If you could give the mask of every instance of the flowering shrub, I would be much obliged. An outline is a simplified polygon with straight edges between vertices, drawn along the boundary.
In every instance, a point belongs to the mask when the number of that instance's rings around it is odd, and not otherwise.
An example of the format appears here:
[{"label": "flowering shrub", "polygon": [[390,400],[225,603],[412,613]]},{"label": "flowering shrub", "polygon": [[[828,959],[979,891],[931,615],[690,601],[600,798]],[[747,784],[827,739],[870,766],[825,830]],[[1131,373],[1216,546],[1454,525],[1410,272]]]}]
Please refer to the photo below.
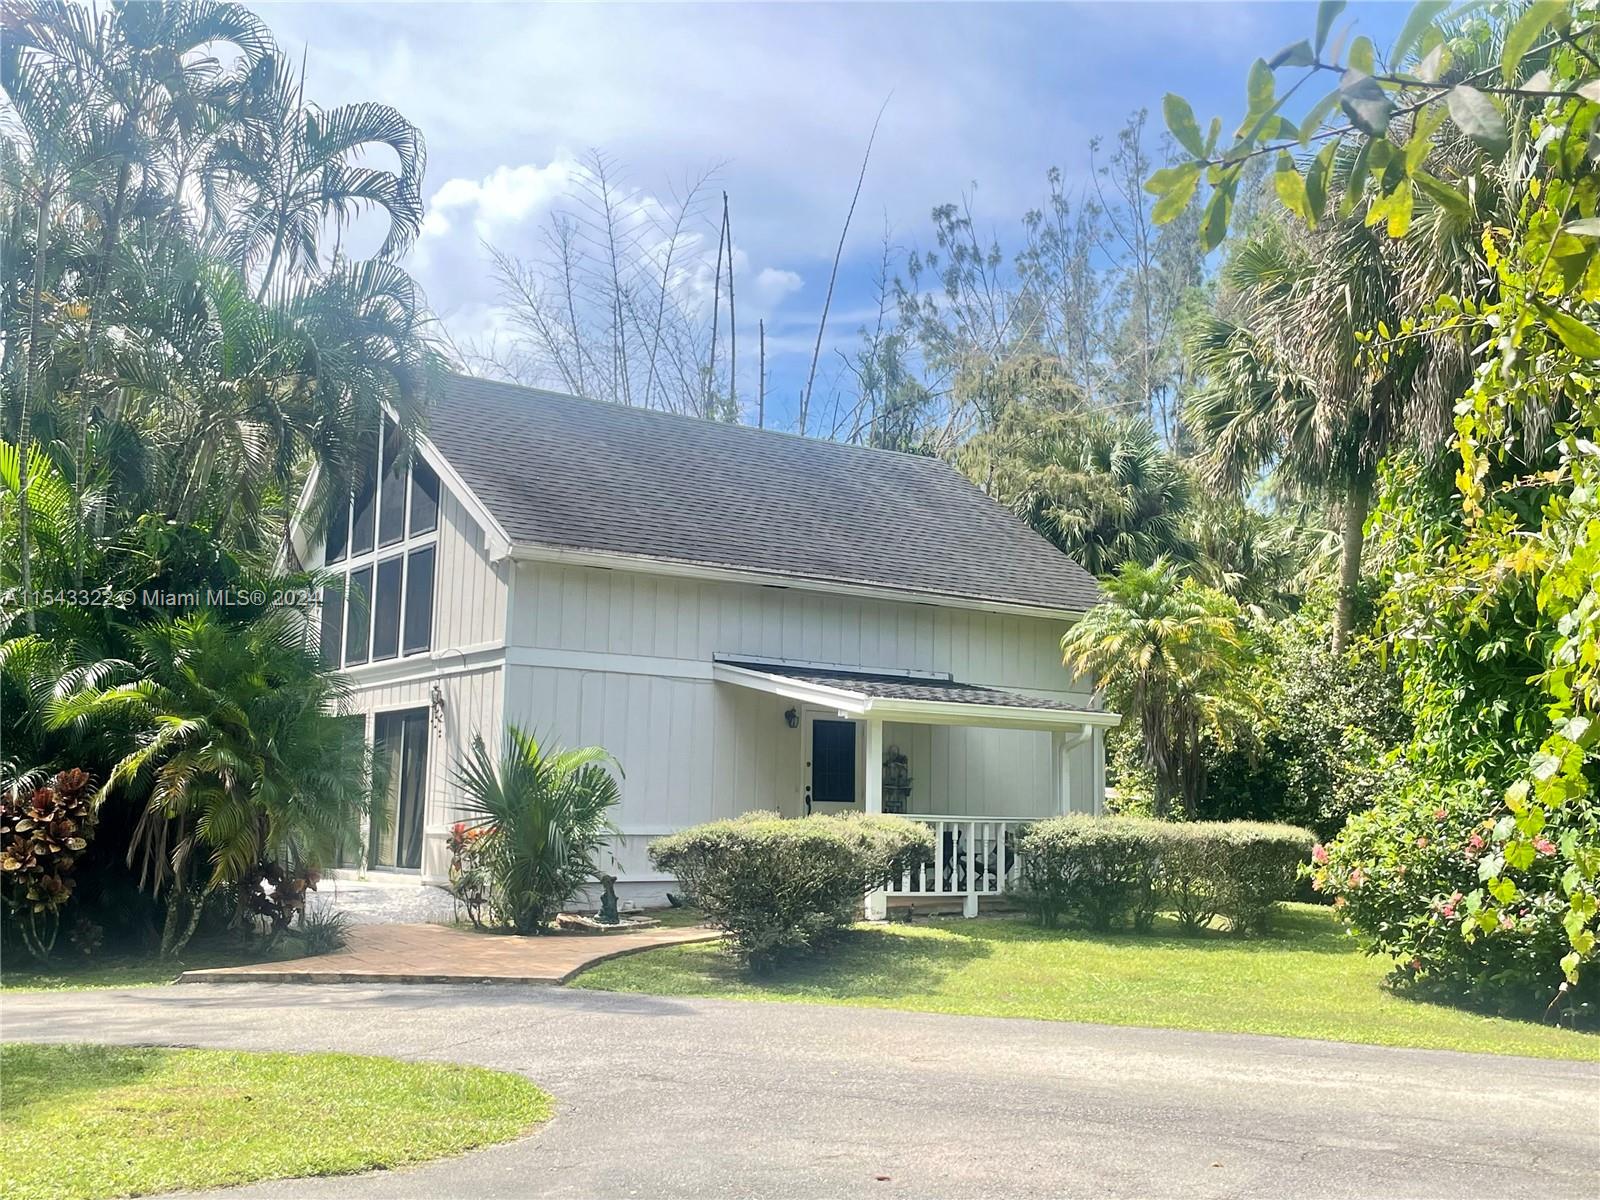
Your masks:
[{"label": "flowering shrub", "polygon": [[1312,886],[1330,898],[1349,926],[1364,935],[1374,950],[1396,960],[1392,982],[1405,989],[1439,999],[1470,1000],[1480,1007],[1509,1014],[1565,1016],[1570,1021],[1592,1020],[1599,989],[1591,973],[1576,988],[1568,984],[1559,963],[1568,941],[1563,919],[1569,903],[1562,890],[1559,842],[1582,835],[1571,823],[1584,822],[1592,838],[1596,814],[1577,805],[1563,811],[1532,840],[1533,860],[1520,870],[1515,886],[1502,877],[1497,825],[1512,817],[1502,804],[1500,790],[1485,783],[1463,782],[1448,787],[1415,775],[1390,788],[1369,811],[1354,816],[1338,839],[1313,851]]},{"label": "flowering shrub", "polygon": [[72,895],[75,884],[71,874],[78,857],[85,848],[95,820],[89,776],[80,769],[60,772],[49,784],[25,794],[0,792],[0,898],[15,922],[26,949],[38,959],[47,958],[54,946],[61,911]]}]

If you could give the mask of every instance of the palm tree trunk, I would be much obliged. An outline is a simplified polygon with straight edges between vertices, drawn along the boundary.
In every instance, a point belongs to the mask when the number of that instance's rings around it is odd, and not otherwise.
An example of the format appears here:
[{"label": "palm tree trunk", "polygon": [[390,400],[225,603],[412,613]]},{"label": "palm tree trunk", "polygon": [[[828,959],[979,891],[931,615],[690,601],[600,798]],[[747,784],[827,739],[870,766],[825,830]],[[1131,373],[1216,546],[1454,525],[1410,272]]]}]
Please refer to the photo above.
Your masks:
[{"label": "palm tree trunk", "polygon": [[1340,654],[1347,646],[1353,626],[1355,597],[1360,578],[1365,522],[1370,507],[1373,485],[1371,477],[1363,476],[1351,482],[1343,508],[1338,596],[1332,631],[1332,650]]},{"label": "palm tree trunk", "polygon": [[43,283],[46,238],[48,231],[47,215],[52,196],[48,187],[41,187],[35,234],[35,251],[30,299],[30,315],[18,438],[19,460],[19,501],[18,524],[20,559],[20,579],[27,624],[30,634],[37,629],[31,582],[29,468],[31,425],[30,417],[34,398],[39,326],[39,296]]}]

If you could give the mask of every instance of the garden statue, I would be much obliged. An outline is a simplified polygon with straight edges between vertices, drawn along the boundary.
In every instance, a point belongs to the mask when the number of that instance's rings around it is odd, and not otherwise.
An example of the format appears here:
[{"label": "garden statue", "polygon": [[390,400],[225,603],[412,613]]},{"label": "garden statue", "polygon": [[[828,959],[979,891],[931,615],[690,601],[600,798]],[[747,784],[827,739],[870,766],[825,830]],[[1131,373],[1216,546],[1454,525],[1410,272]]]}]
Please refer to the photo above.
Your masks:
[{"label": "garden statue", "polygon": [[599,878],[603,889],[600,907],[597,919],[602,924],[615,925],[620,923],[620,918],[615,890],[616,876],[603,874]]}]

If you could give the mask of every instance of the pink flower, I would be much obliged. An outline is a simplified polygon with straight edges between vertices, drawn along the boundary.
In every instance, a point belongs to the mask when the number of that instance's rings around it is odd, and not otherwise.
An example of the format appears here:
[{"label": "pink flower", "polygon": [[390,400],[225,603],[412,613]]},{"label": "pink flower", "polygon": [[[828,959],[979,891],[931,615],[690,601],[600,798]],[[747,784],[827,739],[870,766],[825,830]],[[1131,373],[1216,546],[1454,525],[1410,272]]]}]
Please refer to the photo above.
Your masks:
[{"label": "pink flower", "polygon": [[1320,843],[1313,846],[1312,855],[1312,861],[1320,865],[1325,864],[1328,860],[1327,849]]},{"label": "pink flower", "polygon": [[1409,966],[1414,971],[1420,971],[1422,967],[1422,964],[1419,958],[1414,957],[1410,962]]},{"label": "pink flower", "polygon": [[1434,819],[1441,822],[1445,820],[1447,816],[1447,810],[1443,806],[1434,811]]},{"label": "pink flower", "polygon": [[1541,855],[1548,856],[1553,856],[1556,852],[1556,847],[1549,839],[1542,837],[1537,837],[1534,842],[1534,847]]},{"label": "pink flower", "polygon": [[1482,837],[1476,833],[1472,833],[1467,840],[1467,844],[1473,851],[1479,851],[1483,849],[1486,843]]},{"label": "pink flower", "polygon": [[1340,895],[1341,896],[1336,896],[1333,903],[1335,908],[1344,907],[1346,904],[1346,900],[1344,896]]},{"label": "pink flower", "polygon": [[1500,927],[1504,930],[1508,931],[1514,929],[1516,925],[1515,921],[1508,915],[1502,915],[1500,922]]},{"label": "pink flower", "polygon": [[1350,878],[1350,885],[1354,888],[1359,888],[1366,880],[1366,876],[1364,871],[1361,867],[1357,867],[1352,872]]},{"label": "pink flower", "polygon": [[1442,914],[1449,919],[1455,917],[1455,906],[1454,902],[1446,902],[1441,909]]},{"label": "pink flower", "polygon": [[1428,847],[1429,839],[1425,836],[1420,836],[1416,839],[1415,844],[1419,849]]}]

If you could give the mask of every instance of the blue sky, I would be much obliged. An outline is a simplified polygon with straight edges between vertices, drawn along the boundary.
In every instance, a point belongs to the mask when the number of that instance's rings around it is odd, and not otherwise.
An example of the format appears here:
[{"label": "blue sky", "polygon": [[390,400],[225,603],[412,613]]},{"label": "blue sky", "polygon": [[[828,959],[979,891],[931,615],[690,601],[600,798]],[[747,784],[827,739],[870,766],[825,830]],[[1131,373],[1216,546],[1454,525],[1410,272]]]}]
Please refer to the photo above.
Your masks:
[{"label": "blue sky", "polygon": [[[1188,96],[1200,117],[1239,114],[1248,63],[1312,32],[1313,3],[559,5],[507,4],[267,4],[259,7],[286,50],[307,53],[308,95],[324,105],[366,98],[394,104],[427,135],[429,226],[408,263],[456,339],[482,342],[504,323],[479,238],[516,253],[535,247],[552,205],[561,205],[566,167],[597,147],[617,161],[641,198],[664,195],[713,167],[715,187],[730,192],[737,253],[742,392],[753,398],[755,319],[768,322],[769,420],[784,425],[804,380],[834,248],[873,117],[889,98],[850,236],[829,323],[827,346],[848,349],[869,312],[885,225],[902,249],[930,242],[930,208],[970,192],[980,219],[1005,238],[1044,193],[1045,171],[1057,164],[1078,184],[1087,178],[1089,138],[1113,133],[1132,110],[1147,106],[1156,117],[1167,90]],[[1408,4],[1352,4],[1345,15],[1384,48],[1403,21]],[[714,230],[703,251],[715,255]]]}]

